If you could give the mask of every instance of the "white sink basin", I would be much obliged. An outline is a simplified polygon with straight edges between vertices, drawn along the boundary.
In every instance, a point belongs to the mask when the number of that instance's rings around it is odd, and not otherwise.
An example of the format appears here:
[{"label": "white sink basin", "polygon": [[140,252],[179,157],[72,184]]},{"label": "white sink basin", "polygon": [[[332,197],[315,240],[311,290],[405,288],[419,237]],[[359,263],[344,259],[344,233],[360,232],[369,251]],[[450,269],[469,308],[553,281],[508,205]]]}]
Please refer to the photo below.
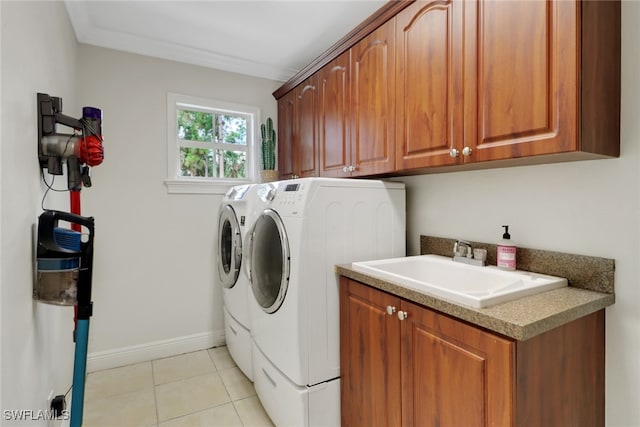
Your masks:
[{"label": "white sink basin", "polygon": [[423,293],[430,294],[474,307],[482,308],[549,290],[567,286],[567,280],[563,278],[516,270],[512,271],[501,270],[494,266],[480,267],[454,262],[451,258],[435,255],[418,256],[352,263],[352,269],[393,282]]}]

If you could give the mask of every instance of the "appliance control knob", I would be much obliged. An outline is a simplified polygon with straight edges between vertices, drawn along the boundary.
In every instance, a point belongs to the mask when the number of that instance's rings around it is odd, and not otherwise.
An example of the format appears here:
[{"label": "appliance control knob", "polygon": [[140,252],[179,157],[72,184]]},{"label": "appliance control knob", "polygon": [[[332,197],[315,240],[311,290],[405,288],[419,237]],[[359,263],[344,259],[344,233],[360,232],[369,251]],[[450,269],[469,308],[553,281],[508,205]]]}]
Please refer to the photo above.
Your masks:
[{"label": "appliance control knob", "polygon": [[272,187],[272,188],[269,189],[265,197],[267,201],[271,201],[275,198],[276,194],[276,189]]},{"label": "appliance control knob", "polygon": [[392,315],[395,311],[396,313],[396,307],[390,305],[386,307],[386,311],[388,315]]},{"label": "appliance control knob", "polygon": [[408,318],[408,313],[405,311],[398,311],[397,315],[400,320],[406,320],[404,319]]},{"label": "appliance control knob", "polygon": [[456,148],[451,148],[450,151],[450,157],[452,157],[454,158],[459,156],[459,150],[455,149]]},{"label": "appliance control knob", "polygon": [[463,149],[462,154],[465,156],[470,156],[472,153],[472,148],[467,146],[466,145]]}]

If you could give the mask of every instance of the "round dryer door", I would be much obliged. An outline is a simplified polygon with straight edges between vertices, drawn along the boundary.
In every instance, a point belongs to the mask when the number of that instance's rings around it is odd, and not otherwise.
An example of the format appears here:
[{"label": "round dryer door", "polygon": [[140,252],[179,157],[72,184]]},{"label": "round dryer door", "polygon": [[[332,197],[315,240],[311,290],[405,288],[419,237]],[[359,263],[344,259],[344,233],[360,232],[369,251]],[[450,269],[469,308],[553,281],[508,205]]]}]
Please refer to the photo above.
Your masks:
[{"label": "round dryer door", "polygon": [[242,255],[242,242],[240,226],[232,206],[226,205],[220,210],[218,229],[218,237],[219,241],[217,266],[222,285],[227,288],[233,287],[237,281],[241,269]]},{"label": "round dryer door", "polygon": [[256,300],[263,310],[268,313],[274,313],[282,304],[286,294],[289,281],[290,262],[288,241],[283,223],[278,214],[270,209],[266,209],[257,219],[254,225],[251,241],[250,274],[252,291]]}]

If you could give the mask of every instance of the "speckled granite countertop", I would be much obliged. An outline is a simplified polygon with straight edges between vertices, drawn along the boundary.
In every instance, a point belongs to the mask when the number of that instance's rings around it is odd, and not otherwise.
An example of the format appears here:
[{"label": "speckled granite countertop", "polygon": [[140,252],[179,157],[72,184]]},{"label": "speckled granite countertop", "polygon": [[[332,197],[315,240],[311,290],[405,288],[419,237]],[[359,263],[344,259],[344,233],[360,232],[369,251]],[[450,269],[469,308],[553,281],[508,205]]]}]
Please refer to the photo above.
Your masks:
[{"label": "speckled granite countertop", "polygon": [[[568,278],[569,286],[485,308],[474,308],[438,297],[409,289],[400,284],[357,271],[352,269],[350,264],[336,266],[336,273],[403,298],[514,339],[523,341],[614,304],[614,281],[615,261],[611,259],[525,248],[517,248],[517,269]],[[452,255],[454,239],[429,236],[420,236],[420,254]],[[488,264],[495,265],[495,245],[479,242],[471,242],[474,248],[484,248],[488,250]]]},{"label": "speckled granite countertop", "polygon": [[395,295],[514,339],[523,341],[611,305],[616,301],[613,293],[603,293],[571,286],[546,292],[485,308],[475,308],[409,289],[400,284],[396,283],[354,270],[350,264],[336,266],[336,272],[341,275]]}]

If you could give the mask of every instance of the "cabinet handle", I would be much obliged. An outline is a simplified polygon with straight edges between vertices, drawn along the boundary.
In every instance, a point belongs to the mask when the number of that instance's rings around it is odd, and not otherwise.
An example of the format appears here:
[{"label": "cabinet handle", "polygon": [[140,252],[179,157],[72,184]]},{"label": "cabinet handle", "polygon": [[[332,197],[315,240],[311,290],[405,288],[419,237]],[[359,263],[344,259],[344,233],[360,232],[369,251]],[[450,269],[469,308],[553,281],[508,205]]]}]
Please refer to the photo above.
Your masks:
[{"label": "cabinet handle", "polygon": [[400,320],[406,320],[404,319],[408,318],[408,312],[404,311],[398,311],[397,315]]},{"label": "cabinet handle", "polygon": [[465,146],[463,149],[462,154],[465,156],[469,156],[471,155],[473,150],[472,149],[471,147]]},{"label": "cabinet handle", "polygon": [[451,148],[450,151],[450,157],[452,157],[454,158],[459,156],[459,150],[455,149],[456,148]]},{"label": "cabinet handle", "polygon": [[396,313],[396,308],[397,307],[388,305],[386,308],[387,313],[388,315],[392,315],[395,311]]},{"label": "cabinet handle", "polygon": [[348,165],[350,166],[344,166],[342,169],[344,173],[351,173],[355,171],[356,169],[356,167],[352,165]]}]

